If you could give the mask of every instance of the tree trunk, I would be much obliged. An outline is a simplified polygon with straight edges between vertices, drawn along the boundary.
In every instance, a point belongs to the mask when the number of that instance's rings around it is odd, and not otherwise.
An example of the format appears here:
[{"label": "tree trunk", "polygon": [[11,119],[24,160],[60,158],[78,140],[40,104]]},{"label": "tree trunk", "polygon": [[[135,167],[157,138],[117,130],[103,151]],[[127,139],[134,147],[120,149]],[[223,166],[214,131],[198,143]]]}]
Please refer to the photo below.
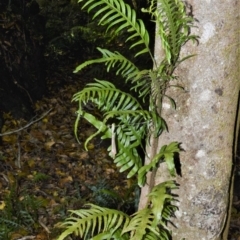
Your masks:
[{"label": "tree trunk", "polygon": [[[239,77],[240,58],[239,53],[239,16],[240,2],[236,0],[221,0],[217,1],[209,0],[204,1],[192,0],[188,2],[192,7],[192,12],[195,19],[197,28],[193,28],[192,32],[199,36],[199,44],[195,45],[190,42],[183,47],[181,56],[193,54],[197,55],[181,63],[176,72],[179,77],[178,82],[185,90],[174,88],[169,88],[167,94],[175,99],[177,106],[176,110],[172,109],[167,99],[163,104],[162,116],[166,120],[169,131],[162,134],[159,139],[152,139],[152,144],[147,150],[149,156],[153,156],[159,150],[162,145],[175,141],[180,142],[183,150],[179,156],[180,163],[178,170],[177,182],[180,184],[178,202],[179,209],[176,213],[176,218],[172,220],[177,227],[173,229],[173,239],[179,240],[183,238],[187,240],[198,239],[214,240],[227,239],[227,233],[229,214],[229,206],[231,206],[231,188],[233,167],[233,161],[235,153],[234,145],[237,122],[237,112],[240,82]],[[154,185],[165,180],[169,177],[162,164],[155,175],[148,176],[148,182],[141,193],[140,208],[145,205],[146,195]],[[159,39],[156,39],[155,58],[160,61],[159,55],[161,51]]]}]

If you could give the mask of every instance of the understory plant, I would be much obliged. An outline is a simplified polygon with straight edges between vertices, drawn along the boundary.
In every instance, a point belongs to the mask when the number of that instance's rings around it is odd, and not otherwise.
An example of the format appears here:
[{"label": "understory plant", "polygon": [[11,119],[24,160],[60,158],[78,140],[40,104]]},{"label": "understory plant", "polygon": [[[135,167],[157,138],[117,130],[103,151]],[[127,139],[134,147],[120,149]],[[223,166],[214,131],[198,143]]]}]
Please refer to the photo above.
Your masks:
[{"label": "understory plant", "polygon": [[[162,162],[166,162],[170,174],[175,177],[174,155],[180,151],[179,142],[173,142],[163,146],[158,153],[151,160],[149,164],[144,165],[141,155],[145,150],[145,144],[149,144],[149,136],[159,137],[163,131],[167,129],[167,124],[161,116],[162,100],[167,97],[175,108],[175,100],[165,94],[167,88],[172,86],[171,82],[178,78],[173,74],[176,67],[190,56],[185,57],[180,59],[180,49],[189,40],[196,40],[196,36],[189,34],[193,19],[186,14],[186,7],[181,0],[150,0],[148,9],[141,9],[151,16],[156,25],[156,34],[160,37],[164,54],[163,59],[158,65],[150,48],[150,39],[149,34],[142,20],[137,18],[135,10],[122,0],[85,0],[82,8],[87,8],[89,13],[93,12],[93,19],[98,19],[99,25],[106,27],[106,31],[113,31],[117,34],[124,32],[126,37],[125,44],[129,44],[129,50],[136,60],[143,54],[152,61],[153,69],[139,69],[135,63],[119,52],[101,48],[97,48],[102,57],[84,62],[77,67],[74,72],[78,72],[92,64],[103,64],[107,72],[114,70],[123,79],[123,83],[129,86],[130,92],[125,92],[119,89],[111,82],[95,78],[95,82],[87,84],[85,88],[73,96],[73,100],[79,103],[74,130],[77,138],[79,123],[82,117],[96,128],[96,132],[86,139],[85,148],[92,139],[98,135],[103,139],[112,139],[108,150],[120,172],[128,171],[128,178],[137,176],[139,187],[145,186],[146,174],[159,166]],[[177,182],[170,180],[154,186],[148,197],[148,203],[146,207],[130,216],[118,210],[105,208],[91,204],[86,205],[84,209],[70,211],[71,215],[61,226],[66,228],[57,240],[61,240],[73,233],[83,239],[134,239],[138,240],[145,239],[170,239],[171,233],[167,226],[168,221],[174,214],[177,208],[173,202],[177,200],[170,191],[177,188]],[[90,101],[102,114],[102,119],[97,118],[87,110],[86,106]],[[148,108],[145,107],[147,102]]]},{"label": "understory plant", "polygon": [[8,194],[6,196],[2,196],[4,201],[1,201],[0,212],[0,239],[8,240],[13,239],[12,235],[17,232],[22,234],[26,234],[33,233],[38,226],[39,209],[45,206],[43,201],[32,196],[25,192],[18,193],[17,188],[14,184],[10,189]]}]

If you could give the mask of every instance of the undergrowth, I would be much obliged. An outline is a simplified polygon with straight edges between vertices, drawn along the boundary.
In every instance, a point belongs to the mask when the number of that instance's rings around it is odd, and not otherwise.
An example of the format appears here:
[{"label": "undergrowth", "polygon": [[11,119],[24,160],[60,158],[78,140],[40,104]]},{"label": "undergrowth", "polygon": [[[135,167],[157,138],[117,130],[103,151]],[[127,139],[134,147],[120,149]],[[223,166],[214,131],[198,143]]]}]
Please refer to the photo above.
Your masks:
[{"label": "undergrowth", "polygon": [[29,194],[25,191],[21,192],[17,192],[19,191],[16,184],[11,187],[9,191],[3,197],[2,203],[2,207],[0,210],[0,239],[5,240],[12,239],[11,235],[16,232],[20,232],[21,234],[25,234],[34,233],[39,226],[38,220],[39,214],[39,210],[44,207],[44,201],[41,199],[37,199],[36,197]]}]

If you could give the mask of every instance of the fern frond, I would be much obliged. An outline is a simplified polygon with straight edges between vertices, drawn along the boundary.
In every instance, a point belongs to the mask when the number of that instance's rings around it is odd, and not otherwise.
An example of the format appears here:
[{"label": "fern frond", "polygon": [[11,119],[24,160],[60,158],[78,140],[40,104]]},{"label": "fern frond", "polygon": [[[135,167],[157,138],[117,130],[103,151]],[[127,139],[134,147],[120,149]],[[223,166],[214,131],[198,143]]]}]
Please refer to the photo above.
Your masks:
[{"label": "fern frond", "polygon": [[158,154],[154,156],[154,157],[150,163],[149,164],[142,167],[141,168],[138,173],[138,182],[139,186],[143,186],[145,182],[146,178],[146,174],[152,169],[156,168],[159,162],[165,161],[167,165],[169,171],[172,176],[175,176],[175,171],[174,154],[180,152],[179,143],[177,142],[173,142],[168,145],[164,145],[160,150]]},{"label": "fern frond", "polygon": [[94,236],[91,240],[111,240],[109,239],[114,240],[129,240],[129,235],[127,234],[121,234],[121,230],[120,229],[118,230],[114,232],[113,232],[110,230],[106,232],[98,234],[99,235]]},{"label": "fern frond", "polygon": [[69,235],[74,233],[77,236],[79,236],[85,239],[89,234],[93,236],[93,234],[105,233],[109,233],[114,234],[115,231],[122,227],[125,222],[126,225],[129,221],[129,216],[121,211],[105,208],[100,207],[93,204],[88,204],[91,208],[89,209],[71,210],[71,216],[63,223],[59,226],[67,229],[59,236],[58,240],[62,240]]},{"label": "fern frond", "polygon": [[[170,191],[177,188],[175,181],[168,181],[157,185],[153,188],[151,192],[148,196],[149,203],[151,203],[151,205],[135,213],[132,218],[128,225],[125,223],[122,233],[130,232],[131,236],[130,240],[149,239],[169,240],[169,230],[165,223],[172,215],[173,211],[176,210],[175,206],[172,206],[171,201],[175,200],[173,196],[170,193]],[[164,212],[167,206],[169,211]]]},{"label": "fern frond", "polygon": [[[191,40],[196,41],[197,37],[193,35],[190,35],[190,28],[193,24],[193,18],[187,16],[184,3],[182,1],[178,0],[177,1],[163,0],[161,5],[160,3],[161,12],[159,16],[162,15],[161,19],[163,20],[163,24],[166,24],[166,18],[168,22],[168,26],[164,29],[165,32],[169,31],[168,34],[168,42],[170,46],[171,58],[171,62],[173,66],[175,65],[178,59],[180,52],[181,48],[187,41]],[[165,13],[164,15],[164,11],[166,11]],[[164,34],[163,37],[164,39]],[[170,63],[170,58],[169,61]]]},{"label": "fern frond", "polygon": [[112,52],[106,49],[103,49],[98,47],[97,49],[102,53],[102,58],[91,60],[86,61],[78,66],[74,71],[74,73],[76,73],[80,71],[87,66],[92,64],[105,63],[107,72],[109,72],[111,68],[117,67],[116,68],[116,75],[121,74],[127,81],[131,78],[135,78],[138,74],[139,76],[139,70],[134,63],[133,63],[128,59],[123,56],[123,55],[116,51]]},{"label": "fern frond", "polygon": [[135,54],[135,56],[148,52],[153,60],[153,58],[149,46],[149,35],[142,20],[136,18],[136,13],[134,9],[130,9],[132,8],[122,0],[87,0],[83,7],[84,8],[88,7],[88,12],[93,11],[91,10],[97,9],[95,15],[94,13],[93,19],[100,16],[99,24],[108,25],[107,32],[111,27],[116,27],[115,34],[125,29],[130,33],[133,33],[126,40],[126,42],[132,39],[137,39],[130,47],[130,49],[142,44],[145,46],[142,50]]},{"label": "fern frond", "polygon": [[152,224],[154,219],[154,215],[152,213],[151,209],[147,208],[144,208],[133,215],[133,217],[129,223],[129,224],[126,223],[122,232],[123,233],[130,232],[131,234],[131,240],[136,240],[143,239],[143,238],[147,231],[148,230],[152,232],[156,235],[159,235],[159,233],[156,229],[154,225],[153,227]]},{"label": "fern frond", "polygon": [[[117,111],[124,111],[121,113],[128,111],[128,113],[135,111],[142,111],[142,116],[147,116],[147,112],[143,110],[141,104],[133,96],[118,89],[111,83],[103,80],[96,80],[96,82],[88,84],[83,90],[79,92],[74,95],[72,101],[79,101],[79,109],[77,113],[78,118],[77,119],[75,129],[75,131],[78,125],[78,121],[82,115],[84,117],[89,115],[84,115],[83,107],[86,103],[90,101],[96,104],[97,108],[105,114],[105,118],[104,122],[106,123],[109,118],[117,114]],[[126,114],[120,115],[118,113],[118,120],[123,121],[127,116]],[[100,125],[95,126],[99,129]],[[127,120],[129,121],[129,117]]]},{"label": "fern frond", "polygon": [[0,221],[1,225],[4,225],[10,228],[16,229],[21,227],[21,224],[18,223],[17,220],[10,220],[6,218],[5,217],[5,216],[1,217],[0,216]]},{"label": "fern frond", "polygon": [[[157,185],[154,187],[148,197],[149,206],[133,214],[133,217],[129,223],[124,225],[122,233],[130,232],[131,236],[130,240],[148,239],[152,240],[153,239],[165,240],[169,240],[168,235],[169,237],[169,231],[165,223],[171,217],[173,213],[177,208],[171,204],[171,201],[175,201],[174,197],[170,193],[170,191],[177,188],[175,181],[168,181]],[[165,209],[169,209],[166,211]]]},{"label": "fern frond", "polygon": [[[150,232],[146,233],[146,235],[144,236],[144,240],[166,240],[162,238],[161,238],[152,232]],[[165,239],[168,240],[170,239]]]},{"label": "fern frond", "polygon": [[80,71],[84,68],[90,65],[95,64],[101,63],[105,63],[107,61],[103,58],[98,59],[88,60],[81,64],[77,67],[76,68],[73,72],[74,73],[76,73]]},{"label": "fern frond", "polygon": [[117,51],[113,52],[110,51],[106,49],[97,48],[102,54],[103,57],[101,58],[105,59],[105,64],[107,67],[107,71],[116,66],[116,64],[118,64],[116,72],[116,75],[120,74],[127,79],[128,79],[128,75],[130,74],[134,76],[139,72],[139,70],[136,66],[135,64],[118,52]]},{"label": "fern frond", "polygon": [[189,40],[195,40],[198,38],[194,35],[190,35],[190,27],[193,26],[193,18],[192,18],[186,14],[185,7],[184,3],[180,0],[174,0],[176,1],[168,0],[153,0],[150,5],[148,9],[143,10],[151,14],[155,20],[158,27],[158,35],[160,36],[163,48],[165,50],[166,58],[167,62],[174,67],[178,59],[181,47]]},{"label": "fern frond", "polygon": [[[80,117],[84,118],[97,128],[97,132],[92,135],[86,140],[85,145],[94,137],[98,134],[102,134],[102,138],[112,138],[111,126],[108,125],[109,119],[115,119],[116,125],[115,133],[117,136],[116,143],[118,151],[114,160],[114,161],[121,172],[131,169],[127,177],[132,177],[139,169],[142,165],[142,160],[136,148],[142,144],[142,139],[146,136],[147,128],[152,120],[150,115],[147,111],[143,110],[141,105],[134,97],[127,93],[125,93],[118,89],[111,83],[101,80],[96,80],[96,82],[89,84],[81,91],[73,96],[73,101],[79,101],[79,107],[77,119],[75,123],[75,133],[76,135]],[[104,113],[102,120],[98,120],[92,115],[83,111],[83,105],[87,103],[89,101],[94,103],[100,111]],[[108,149],[111,154],[112,145]]]},{"label": "fern frond", "polygon": [[134,86],[130,89],[139,93],[139,98],[142,98],[144,103],[145,98],[150,95],[151,89],[151,79],[150,75],[149,70],[144,70],[140,71],[135,64],[118,52],[112,52],[106,49],[98,48],[97,49],[102,53],[102,57],[98,59],[90,60],[86,61],[75,68],[74,73],[81,71],[81,70],[89,65],[103,63],[105,63],[107,73],[108,72],[113,68],[117,69],[116,70],[116,75],[120,75],[124,78],[126,83],[129,82]]},{"label": "fern frond", "polygon": [[[154,186],[151,192],[148,196],[149,202],[151,202],[151,209],[154,216],[154,223],[152,224],[159,224],[159,222],[167,229],[163,221],[169,220],[169,219],[172,215],[172,211],[170,210],[171,208],[175,209],[175,206],[174,206],[170,203],[176,199],[171,195],[169,190],[177,189],[178,188],[175,182],[176,181],[167,181]],[[167,204],[169,207],[168,211],[165,211],[165,215],[163,215],[163,212],[166,207]]]}]

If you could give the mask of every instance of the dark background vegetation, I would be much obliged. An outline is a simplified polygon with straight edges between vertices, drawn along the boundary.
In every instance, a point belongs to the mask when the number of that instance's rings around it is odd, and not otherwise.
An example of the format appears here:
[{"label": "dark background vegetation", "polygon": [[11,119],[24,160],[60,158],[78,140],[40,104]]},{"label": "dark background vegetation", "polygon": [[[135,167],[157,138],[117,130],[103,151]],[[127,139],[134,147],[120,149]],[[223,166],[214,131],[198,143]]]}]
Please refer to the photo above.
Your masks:
[{"label": "dark background vegetation", "polygon": [[[118,36],[114,36],[111,32],[105,33],[101,26],[98,26],[96,22],[92,20],[85,10],[81,10],[82,4],[78,4],[76,0],[32,0],[1,0],[0,5],[0,80],[0,129],[3,121],[2,116],[2,112],[10,112],[16,118],[23,118],[28,119],[32,117],[34,113],[34,102],[39,99],[48,94],[47,89],[47,85],[53,75],[58,77],[54,84],[59,85],[65,83],[76,66],[86,60],[92,58],[98,54],[96,50],[97,46],[114,50],[121,49],[122,52],[128,53],[128,49],[125,45],[122,39],[123,32]],[[147,6],[147,0],[141,0],[135,1],[127,0],[128,4],[135,8],[140,18],[145,19],[154,40],[154,25],[149,20],[149,16],[141,13],[141,8]],[[94,75],[102,75],[98,72],[100,68],[96,66],[85,76]],[[143,57],[137,64],[146,66],[146,62]]]}]

